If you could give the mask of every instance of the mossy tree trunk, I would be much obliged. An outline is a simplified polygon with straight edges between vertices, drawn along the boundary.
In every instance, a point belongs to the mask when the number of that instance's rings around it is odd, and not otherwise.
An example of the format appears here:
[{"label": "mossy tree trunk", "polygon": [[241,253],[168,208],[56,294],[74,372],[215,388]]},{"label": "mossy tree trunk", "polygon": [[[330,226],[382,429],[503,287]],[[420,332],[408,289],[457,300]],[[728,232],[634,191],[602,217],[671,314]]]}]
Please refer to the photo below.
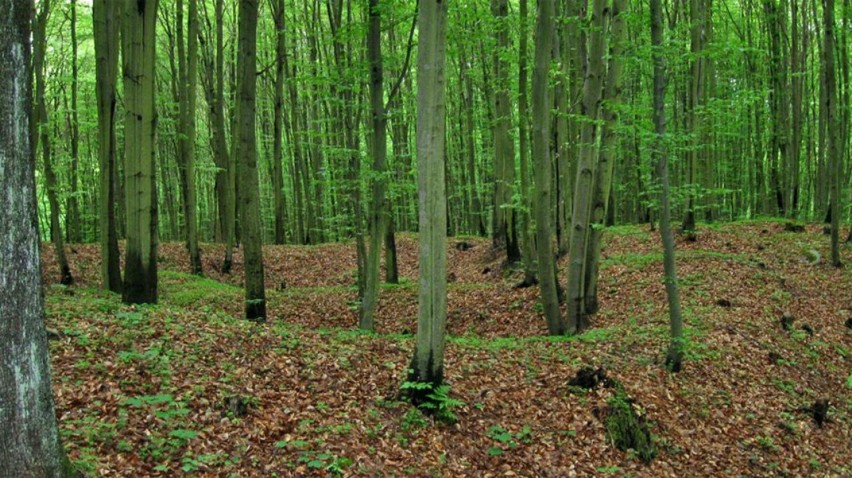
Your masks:
[{"label": "mossy tree trunk", "polygon": [[531,225],[532,197],[532,191],[530,187],[529,168],[529,116],[528,93],[528,69],[527,65],[528,51],[528,0],[520,0],[519,10],[520,20],[520,27],[518,81],[518,108],[519,120],[518,129],[519,133],[520,183],[521,193],[524,203],[524,209],[519,214],[520,218],[519,223],[522,243],[524,272],[523,284],[530,285],[537,283],[536,247],[534,231]]},{"label": "mossy tree trunk", "polygon": [[536,224],[536,236],[538,256],[538,274],[542,300],[549,333],[553,335],[561,335],[565,333],[565,324],[562,317],[558,296],[557,272],[551,240],[553,230],[551,219],[552,163],[550,151],[550,100],[548,81],[554,36],[554,0],[539,0],[535,40],[536,47],[532,83],[532,152],[535,168],[535,194],[534,209]]},{"label": "mossy tree trunk", "polygon": [[158,0],[127,1],[124,5],[124,18],[122,31],[125,113],[125,178],[127,237],[123,298],[125,303],[157,303],[157,244],[158,238],[156,177],[155,172],[155,136],[157,119],[155,105],[155,33]]},{"label": "mossy tree trunk", "polygon": [[260,211],[256,137],[256,49],[258,6],[258,0],[241,0],[239,4],[239,54],[237,60],[237,89],[238,111],[236,147],[236,160],[239,164],[239,178],[240,224],[242,229],[245,275],[245,311],[247,320],[266,321],[266,303],[262,246],[262,233]]},{"label": "mossy tree trunk", "polygon": [[285,224],[287,219],[284,192],[283,161],[284,109],[284,83],[286,75],[286,39],[284,34],[286,14],[284,0],[279,0],[272,2],[276,34],[276,70],[274,88],[274,125],[273,152],[271,176],[273,193],[274,227],[274,239],[276,244],[282,244],[286,241]]},{"label": "mossy tree trunk", "polygon": [[0,295],[0,415],[0,474],[11,477],[59,477],[70,476],[59,437],[52,393],[47,341],[43,322],[44,318],[34,166],[29,135],[32,106],[30,67],[30,23],[33,6],[30,1],[0,0],[0,87],[0,225]]},{"label": "mossy tree trunk", "polygon": [[417,154],[418,162],[420,267],[419,274],[419,308],[416,343],[409,381],[430,383],[434,389],[443,382],[443,363],[447,306],[446,234],[447,230],[444,147],[445,137],[445,72],[447,0],[421,0],[418,16],[419,38],[417,72],[418,83],[417,94]]},{"label": "mossy tree trunk", "polygon": [[96,89],[98,116],[99,200],[101,267],[102,287],[119,294],[122,290],[122,283],[115,214],[117,173],[115,117],[116,109],[116,82],[118,67],[120,16],[119,3],[111,0],[93,0],[93,15],[94,43],[96,58]]}]

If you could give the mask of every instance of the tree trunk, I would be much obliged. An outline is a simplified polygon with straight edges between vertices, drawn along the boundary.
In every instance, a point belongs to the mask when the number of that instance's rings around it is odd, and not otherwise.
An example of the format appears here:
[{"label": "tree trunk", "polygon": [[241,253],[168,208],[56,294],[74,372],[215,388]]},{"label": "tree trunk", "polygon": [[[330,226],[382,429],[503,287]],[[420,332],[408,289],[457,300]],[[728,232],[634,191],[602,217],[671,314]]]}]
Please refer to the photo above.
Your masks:
[{"label": "tree trunk", "polygon": [[33,6],[31,2],[18,0],[0,0],[0,87],[0,221],[0,284],[4,284],[0,291],[0,405],[0,469],[5,477],[71,477],[71,471],[60,442],[53,399],[47,340],[45,333],[34,166],[30,137],[32,102],[30,68],[30,29]]},{"label": "tree trunk", "polygon": [[190,267],[193,274],[203,275],[198,239],[195,176],[196,98],[198,43],[198,24],[197,0],[189,0],[188,25],[185,45],[183,38],[183,0],[178,0],[176,6],[177,35],[179,67],[178,74],[179,119],[178,162],[183,200],[183,209],[185,225],[186,245],[190,258]]},{"label": "tree trunk", "polygon": [[662,28],[662,14],[660,0],[651,0],[651,35],[654,77],[653,98],[653,119],[656,135],[652,152],[656,157],[656,174],[661,184],[659,228],[664,247],[664,265],[665,273],[664,280],[668,300],[671,328],[671,343],[667,354],[666,365],[673,371],[680,371],[683,352],[683,340],[682,321],[675,262],[674,240],[670,225],[668,163],[664,137],[666,128],[664,107],[665,91],[665,69],[663,53]]},{"label": "tree trunk", "polygon": [[247,319],[262,322],[266,321],[266,303],[262,246],[262,231],[260,214],[256,135],[256,49],[258,6],[258,0],[239,0],[239,29],[238,40],[240,53],[237,59],[237,84],[238,112],[236,148],[236,160],[239,164],[239,176],[240,224],[242,231],[245,277],[245,314]]},{"label": "tree trunk", "polygon": [[60,284],[71,285],[73,280],[65,253],[64,242],[64,237],[61,230],[60,211],[60,204],[57,191],[57,181],[52,160],[50,138],[48,127],[48,115],[46,102],[45,57],[47,48],[46,27],[50,12],[50,0],[45,0],[34,20],[33,43],[33,65],[36,93],[35,98],[36,106],[33,116],[30,143],[33,147],[33,158],[39,138],[42,146],[41,151],[44,165],[45,181],[50,211],[50,236],[53,243],[60,274]]},{"label": "tree trunk", "polygon": [[510,49],[508,15],[508,0],[491,0],[491,9],[495,22],[496,47],[493,60],[494,78],[496,89],[494,96],[494,108],[495,116],[493,125],[494,157],[494,171],[495,177],[492,239],[494,248],[498,250],[505,248],[508,266],[517,263],[521,258],[516,227],[515,210],[513,200],[513,192],[515,188],[515,161],[514,144],[510,132],[512,122],[509,71],[509,63],[505,57]]},{"label": "tree trunk", "polygon": [[276,72],[274,90],[274,128],[272,170],[272,178],[274,217],[274,238],[276,244],[284,244],[285,238],[286,207],[284,198],[283,157],[283,151],[284,91],[286,47],[284,32],[285,26],[285,0],[279,0],[273,3],[273,14],[276,30]]},{"label": "tree trunk", "polygon": [[155,166],[155,136],[157,119],[155,105],[155,36],[157,0],[138,0],[125,3],[122,39],[124,60],[125,136],[125,168],[127,216],[127,239],[123,299],[125,303],[157,303],[157,196]]},{"label": "tree trunk", "polygon": [[79,136],[78,91],[78,56],[77,33],[77,0],[70,0],[70,29],[72,74],[71,91],[71,122],[70,127],[71,165],[69,173],[70,193],[67,199],[66,224],[66,230],[68,241],[72,243],[78,243],[82,241],[80,229],[79,194],[78,182],[79,162]]},{"label": "tree trunk", "polygon": [[414,354],[410,367],[409,381],[429,383],[433,390],[443,382],[443,366],[447,309],[446,214],[444,144],[445,138],[445,73],[447,0],[421,0],[418,21],[419,28],[417,108],[417,153],[418,163],[420,263],[418,326]]},{"label": "tree trunk", "polygon": [[528,47],[528,0],[520,0],[520,29],[518,83],[519,94],[518,96],[520,168],[520,192],[523,199],[523,209],[519,215],[519,219],[523,250],[524,277],[522,285],[529,286],[537,283],[536,252],[535,236],[531,224],[531,212],[533,208],[532,194],[529,177],[529,140],[528,81],[527,53]]},{"label": "tree trunk", "polygon": [[615,158],[616,139],[615,128],[618,122],[617,110],[621,102],[621,93],[622,51],[625,38],[625,28],[623,14],[625,0],[614,0],[611,13],[612,20],[610,34],[609,63],[602,112],[601,116],[603,120],[601,145],[597,168],[597,176],[594,187],[592,201],[591,228],[585,268],[585,309],[588,314],[594,314],[598,311],[597,286],[603,233],[608,212],[612,206],[609,202]]},{"label": "tree trunk", "polygon": [[823,12],[824,40],[825,44],[823,49],[825,72],[824,80],[825,96],[824,108],[827,114],[828,150],[830,194],[831,236],[831,263],[836,267],[841,267],[839,244],[839,234],[841,210],[840,205],[840,180],[843,175],[842,156],[839,134],[840,130],[840,123],[838,119],[837,104],[838,100],[834,61],[835,40],[834,35],[834,0],[823,0]]},{"label": "tree trunk", "polygon": [[99,213],[102,287],[117,293],[122,292],[122,283],[116,227],[115,207],[116,199],[116,133],[115,129],[116,95],[116,87],[118,64],[120,22],[118,3],[110,0],[94,0],[93,5],[93,16],[94,44],[96,56],[96,88],[98,116],[99,171]]},{"label": "tree trunk", "polygon": [[568,305],[567,309],[568,331],[577,334],[589,326],[588,313],[585,309],[585,295],[584,270],[589,239],[592,226],[591,215],[592,195],[594,188],[596,162],[595,158],[597,129],[594,122],[598,117],[601,100],[604,68],[603,64],[604,44],[603,32],[605,24],[605,8],[606,0],[593,0],[592,30],[589,36],[588,66],[584,83],[583,102],[584,115],[587,121],[582,127],[580,150],[574,193],[568,272]]},{"label": "tree trunk", "polygon": [[372,121],[372,129],[371,154],[373,158],[372,171],[372,199],[369,226],[370,241],[367,253],[365,293],[361,304],[360,329],[374,331],[374,315],[378,300],[378,292],[380,276],[380,262],[382,245],[385,238],[387,218],[386,203],[386,166],[387,148],[381,41],[381,14],[378,0],[370,0],[369,22],[367,42],[368,58],[370,69],[370,90]]},{"label": "tree trunk", "polygon": [[550,154],[550,111],[551,101],[548,89],[548,83],[554,35],[554,0],[539,0],[535,39],[536,47],[532,83],[532,154],[535,166],[535,198],[534,202],[535,226],[538,258],[538,271],[540,291],[549,333],[553,335],[562,335],[567,331],[562,317],[558,294],[557,268],[554,259],[552,244],[551,208],[552,202],[551,192],[552,184],[552,162]]}]

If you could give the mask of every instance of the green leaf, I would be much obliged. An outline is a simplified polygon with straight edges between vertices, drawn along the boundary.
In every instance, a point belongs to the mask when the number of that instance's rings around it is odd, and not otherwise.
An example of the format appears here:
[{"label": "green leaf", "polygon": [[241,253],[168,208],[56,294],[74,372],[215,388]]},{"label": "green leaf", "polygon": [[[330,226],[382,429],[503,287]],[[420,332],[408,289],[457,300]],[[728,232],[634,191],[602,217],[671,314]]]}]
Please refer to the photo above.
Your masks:
[{"label": "green leaf", "polygon": [[501,448],[497,447],[490,447],[487,452],[489,456],[497,456],[502,455],[503,451]]}]

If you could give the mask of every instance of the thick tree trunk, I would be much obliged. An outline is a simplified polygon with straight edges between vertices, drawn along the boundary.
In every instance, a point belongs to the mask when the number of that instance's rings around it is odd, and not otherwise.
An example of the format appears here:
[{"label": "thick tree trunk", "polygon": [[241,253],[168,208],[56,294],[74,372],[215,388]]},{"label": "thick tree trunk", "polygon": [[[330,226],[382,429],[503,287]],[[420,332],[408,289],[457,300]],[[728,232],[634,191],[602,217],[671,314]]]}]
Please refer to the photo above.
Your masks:
[{"label": "thick tree trunk", "polygon": [[445,123],[445,72],[447,0],[421,0],[418,21],[419,28],[417,108],[417,153],[418,163],[420,262],[418,326],[414,354],[410,367],[409,381],[430,383],[433,389],[443,382],[443,370],[447,306],[446,229],[445,163],[444,159]]},{"label": "thick tree trunk", "polygon": [[261,225],[257,160],[256,131],[256,49],[258,6],[258,0],[241,0],[239,4],[239,55],[237,61],[237,80],[238,114],[236,148],[236,160],[239,164],[239,176],[240,224],[242,232],[245,274],[245,314],[247,319],[262,322],[266,320],[266,303],[262,246],[262,229]]},{"label": "thick tree trunk", "polygon": [[0,0],[0,87],[0,213],[0,285],[0,361],[0,446],[0,469],[3,476],[16,477],[65,477],[71,475],[59,438],[53,400],[47,341],[43,321],[44,316],[34,170],[29,134],[32,105],[30,69],[30,23],[33,6],[30,1]]},{"label": "thick tree trunk", "polygon": [[158,239],[157,216],[157,196],[155,166],[155,136],[157,119],[155,105],[155,31],[158,0],[139,0],[125,4],[122,38],[124,63],[125,133],[125,165],[127,218],[127,238],[123,298],[126,303],[157,303],[157,245]]},{"label": "thick tree trunk", "polygon": [[528,69],[527,65],[528,51],[528,0],[520,0],[520,30],[519,53],[518,85],[519,93],[518,97],[520,168],[520,185],[524,208],[519,214],[520,231],[523,253],[524,277],[522,285],[529,286],[537,283],[536,246],[534,232],[532,227],[531,212],[533,208],[533,192],[530,187],[529,168],[529,131],[528,80]]},{"label": "thick tree trunk", "polygon": [[116,199],[116,134],[115,129],[116,87],[118,64],[120,20],[118,3],[110,0],[95,0],[92,7],[94,19],[93,23],[96,58],[96,91],[98,108],[99,180],[99,207],[102,288],[118,293],[122,292],[122,283],[116,227],[115,207]]}]

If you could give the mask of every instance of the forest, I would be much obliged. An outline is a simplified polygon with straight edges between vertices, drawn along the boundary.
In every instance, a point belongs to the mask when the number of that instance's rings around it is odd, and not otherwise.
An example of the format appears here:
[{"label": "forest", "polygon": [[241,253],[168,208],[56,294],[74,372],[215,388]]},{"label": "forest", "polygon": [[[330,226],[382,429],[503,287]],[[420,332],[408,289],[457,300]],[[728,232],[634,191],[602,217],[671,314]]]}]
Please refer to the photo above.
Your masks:
[{"label": "forest", "polygon": [[852,45],[852,0],[0,0],[0,396],[0,477],[189,476],[623,476],[852,476],[852,109],[849,50]]}]

